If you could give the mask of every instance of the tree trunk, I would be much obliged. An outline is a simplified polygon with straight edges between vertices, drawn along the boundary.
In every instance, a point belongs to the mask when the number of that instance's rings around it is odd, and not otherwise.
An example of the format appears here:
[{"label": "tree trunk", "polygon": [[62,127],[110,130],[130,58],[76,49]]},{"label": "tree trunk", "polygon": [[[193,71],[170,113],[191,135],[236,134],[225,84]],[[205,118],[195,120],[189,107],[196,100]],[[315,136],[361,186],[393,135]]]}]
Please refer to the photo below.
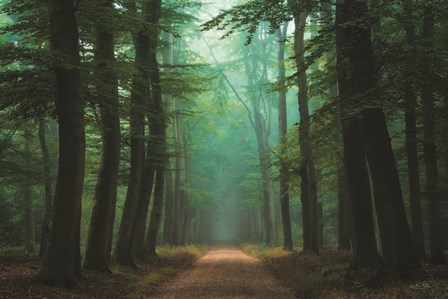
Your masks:
[{"label": "tree trunk", "polygon": [[[399,178],[384,113],[380,108],[362,108],[363,124],[365,135],[367,153],[373,188],[382,248],[382,269],[393,275],[404,277],[413,273],[413,269],[416,265],[416,259],[404,207]],[[351,40],[348,45],[350,64],[350,73],[353,79],[351,88],[355,95],[358,103],[368,102],[379,105],[379,94],[377,88],[377,80],[374,67],[374,61],[371,34],[371,28],[357,25],[353,20],[359,18],[366,18],[368,13],[367,1],[345,1],[346,20],[350,22],[347,29],[350,34]]]},{"label": "tree trunk", "polygon": [[422,94],[423,126],[423,149],[426,174],[426,191],[428,203],[429,220],[430,250],[431,260],[435,263],[443,263],[445,259],[444,254],[443,238],[441,226],[441,205],[438,193],[439,186],[439,177],[438,173],[435,134],[435,126],[434,119],[435,115],[434,98],[431,74],[434,70],[433,52],[434,26],[434,14],[432,4],[427,3],[424,11],[423,36],[423,44],[425,48],[425,56],[423,62]]},{"label": "tree trunk", "polygon": [[154,154],[153,162],[154,164],[152,168],[156,171],[155,180],[153,207],[151,213],[151,217],[145,242],[144,249],[145,255],[156,255],[155,251],[159,229],[161,221],[161,216],[164,194],[164,186],[166,159],[166,123],[160,83],[160,75],[157,56],[159,33],[158,27],[160,15],[161,5],[161,0],[149,0],[146,9],[149,22],[152,26],[150,33],[150,44],[149,67],[149,71],[151,86],[151,104],[149,107],[149,129],[151,137],[151,143],[147,146],[153,146],[152,150]]},{"label": "tree trunk", "polygon": [[[425,257],[423,225],[421,206],[419,167],[417,139],[416,116],[416,106],[417,102],[414,87],[414,79],[413,62],[414,50],[412,53],[408,53],[404,74],[405,79],[403,91],[405,104],[405,121],[407,162],[409,190],[409,200],[411,224],[411,229],[415,251],[418,258],[421,259]],[[412,47],[415,45],[416,37],[413,21],[414,20],[412,4],[412,0],[403,0],[406,11],[405,22],[405,29],[408,46]]]},{"label": "tree trunk", "polygon": [[350,239],[350,217],[351,213],[350,208],[350,203],[347,183],[346,176],[343,165],[340,165],[338,169],[337,175],[338,187],[338,250],[351,250]]},{"label": "tree trunk", "polygon": [[75,7],[71,0],[49,0],[50,36],[51,49],[62,61],[55,66],[57,93],[56,105],[59,124],[59,161],[57,181],[54,200],[54,205],[48,250],[43,265],[43,279],[46,284],[61,287],[74,287],[77,283],[75,271],[80,267],[76,257],[79,252],[79,221],[81,214],[81,204],[84,176],[85,150],[84,115],[84,106],[81,79],[79,66],[80,62],[78,40],[78,30],[75,15]]},{"label": "tree trunk", "polygon": [[51,214],[53,202],[53,193],[51,174],[51,163],[50,156],[45,136],[45,122],[43,117],[39,117],[39,130],[38,134],[41,147],[42,154],[44,166],[43,169],[44,178],[45,210],[42,225],[41,239],[40,246],[39,256],[45,256],[48,246],[48,241],[50,228]]},{"label": "tree trunk", "polygon": [[405,212],[398,173],[383,111],[378,108],[376,109],[369,109],[363,113],[365,122],[364,124],[366,135],[367,155],[371,173],[373,187],[382,247],[382,268],[399,276],[404,277],[413,273],[413,269],[417,262],[413,247],[412,240]]},{"label": "tree trunk", "polygon": [[353,268],[375,267],[379,266],[379,257],[376,248],[370,181],[366,163],[364,139],[361,130],[361,126],[358,117],[351,112],[354,107],[354,95],[357,90],[355,78],[351,73],[351,59],[352,51],[350,47],[352,43],[350,40],[352,29],[345,24],[352,18],[347,4],[343,0],[338,0],[336,8],[336,36],[338,81],[342,127],[343,143],[344,147],[343,152],[343,157],[348,189],[348,196],[350,204],[352,227],[352,247],[353,253],[352,264]]},{"label": "tree trunk", "polygon": [[286,73],[285,68],[285,46],[288,23],[285,23],[283,26],[277,29],[277,42],[279,43],[277,56],[278,66],[278,80],[281,88],[280,88],[278,93],[279,99],[278,109],[279,113],[279,137],[280,149],[279,153],[280,159],[280,201],[282,221],[283,241],[283,246],[284,250],[293,251],[293,246],[289,206],[289,172],[288,165],[281,159],[286,159],[287,151],[287,144],[286,140],[287,136],[287,118],[286,95],[287,92],[285,84]]},{"label": "tree trunk", "polygon": [[[100,82],[97,87],[97,94],[100,111],[100,121],[102,137],[102,153],[94,199],[94,205],[92,211],[86,247],[84,265],[85,268],[104,272],[109,271],[110,255],[110,249],[109,245],[113,230],[113,226],[115,215],[115,209],[117,194],[118,176],[120,157],[120,149],[121,145],[120,134],[118,85],[117,75],[111,66],[115,63],[114,46],[115,48],[114,38],[112,33],[103,28],[101,24],[97,24],[96,33],[96,42],[95,61],[97,65],[96,73]],[[100,9],[112,9],[112,0],[97,8]]]},{"label": "tree trunk", "polygon": [[[319,253],[319,232],[318,223],[317,200],[317,179],[312,150],[310,132],[310,119],[308,103],[308,88],[307,77],[305,67],[304,44],[304,37],[306,20],[308,16],[308,11],[304,10],[294,14],[295,29],[294,42],[295,54],[298,73],[297,76],[299,91],[298,99],[300,116],[299,135],[299,142],[301,155],[302,159],[300,167],[301,179],[303,182],[302,186],[306,188],[301,191],[302,208],[304,215],[304,222],[308,221],[307,225],[304,224],[304,237],[309,239],[304,241],[304,251],[308,252]],[[305,226],[310,230],[305,233]]]},{"label": "tree trunk", "polygon": [[149,131],[146,153],[145,168],[142,177],[142,181],[140,185],[139,197],[132,242],[132,249],[136,257],[144,258],[144,243],[147,220],[147,216],[154,183],[157,157],[156,148],[158,146],[157,141],[158,136],[153,132],[151,124],[154,112],[152,110],[152,97],[147,104],[148,108],[147,116]]},{"label": "tree trunk", "polygon": [[166,244],[172,245],[172,241],[173,213],[173,202],[174,198],[173,197],[172,174],[169,168],[170,163],[167,162],[167,167],[165,177],[166,175],[165,182],[165,199],[164,212],[163,235],[163,242]]},{"label": "tree trunk", "polygon": [[[27,254],[34,254],[36,250],[35,245],[35,228],[33,207],[33,203],[31,185],[30,179],[26,178],[24,182],[23,191],[23,209],[24,231],[24,252]],[[27,156],[31,156],[31,140],[32,136],[30,130],[26,128],[24,134],[25,142],[25,146],[24,151]]]},{"label": "tree trunk", "polygon": [[156,173],[155,190],[154,194],[153,207],[151,212],[151,216],[146,238],[145,243],[145,255],[150,256],[157,256],[156,252],[157,238],[160,225],[161,221],[161,213],[163,205],[164,179],[164,167],[163,163],[159,164],[158,165]]},{"label": "tree trunk", "polygon": [[143,108],[148,98],[149,90],[148,59],[150,49],[149,40],[146,32],[139,31],[134,38],[135,52],[135,61],[138,74],[134,75],[131,94],[131,117],[130,121],[131,137],[131,161],[129,179],[127,192],[115,252],[116,261],[120,264],[125,265],[134,265],[134,256],[132,248],[134,230],[138,206],[141,183],[144,167],[145,156],[144,133],[144,119],[145,111]]}]

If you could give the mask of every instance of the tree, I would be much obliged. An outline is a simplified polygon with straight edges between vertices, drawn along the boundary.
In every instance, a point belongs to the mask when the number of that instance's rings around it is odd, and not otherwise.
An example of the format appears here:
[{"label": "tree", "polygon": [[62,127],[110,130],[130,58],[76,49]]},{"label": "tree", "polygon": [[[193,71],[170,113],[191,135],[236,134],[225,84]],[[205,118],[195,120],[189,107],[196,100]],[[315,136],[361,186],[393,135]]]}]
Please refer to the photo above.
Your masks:
[{"label": "tree", "polygon": [[76,8],[70,0],[49,0],[50,40],[51,49],[54,55],[54,69],[56,77],[57,93],[56,103],[59,128],[59,162],[52,220],[52,225],[48,250],[43,263],[42,274],[44,282],[53,286],[66,287],[74,287],[77,283],[76,276],[80,276],[80,250],[79,245],[82,189],[83,189],[85,153],[84,108],[81,79],[79,66],[80,62],[78,40],[78,29],[75,14]]},{"label": "tree", "polygon": [[[374,195],[380,233],[382,250],[382,269],[386,272],[396,276],[405,277],[413,274],[417,262],[406,217],[396,163],[392,149],[384,112],[381,107],[380,96],[378,92],[377,77],[375,73],[373,51],[371,35],[371,24],[365,24],[354,22],[358,20],[364,20],[368,12],[367,1],[350,1],[338,4],[339,17],[345,18],[344,26],[346,35],[340,34],[338,47],[347,51],[347,66],[351,80],[350,84],[345,86],[357,103],[361,105],[361,113],[357,117],[362,116],[362,131],[365,135],[366,155],[368,160]],[[364,106],[367,99],[373,101],[373,106]],[[352,177],[348,176],[349,184],[353,184]],[[361,237],[355,233],[354,238]]]},{"label": "tree", "polygon": [[287,152],[287,145],[286,141],[287,133],[287,123],[286,91],[285,51],[285,46],[287,35],[288,22],[277,29],[276,34],[278,45],[278,50],[277,54],[278,66],[279,101],[278,105],[279,117],[279,139],[280,149],[279,153],[280,159],[280,202],[282,219],[283,237],[283,249],[292,251],[293,247],[293,243],[291,231],[291,226],[289,206],[289,171],[288,167],[282,159],[284,159]]},{"label": "tree", "polygon": [[[30,179],[27,177],[23,183],[23,209],[24,231],[24,249],[25,253],[30,254],[34,254],[36,249],[35,248],[35,228],[33,207],[32,192]],[[24,132],[24,138],[25,146],[24,150],[26,155],[31,155],[31,149],[32,135],[28,127]]]},{"label": "tree", "polygon": [[430,75],[433,70],[434,55],[433,51],[434,27],[434,12],[432,3],[427,3],[424,8],[424,12],[422,34],[422,43],[424,47],[423,70],[423,75],[421,87],[423,116],[423,145],[424,159],[426,174],[426,189],[429,212],[430,236],[430,253],[432,261],[436,263],[443,263],[445,259],[444,255],[442,230],[441,225],[440,199],[438,194],[439,190],[439,177],[437,165],[437,155],[435,139],[434,106],[433,83]]},{"label": "tree", "polygon": [[295,26],[294,41],[295,58],[297,66],[297,82],[299,89],[298,99],[300,116],[299,135],[299,143],[301,155],[301,163],[299,172],[301,179],[301,196],[303,220],[303,249],[308,252],[319,253],[319,247],[318,209],[317,196],[317,177],[312,150],[310,131],[310,116],[308,104],[308,86],[305,62],[305,54],[304,37],[306,22],[310,8],[300,4],[299,2],[289,0],[288,3],[293,14]]},{"label": "tree", "polygon": [[47,249],[48,245],[48,241],[50,228],[51,214],[53,203],[53,192],[51,172],[51,164],[50,155],[45,136],[45,127],[46,125],[43,117],[39,117],[39,128],[38,135],[41,147],[42,152],[43,164],[44,182],[45,202],[45,211],[42,224],[42,229],[40,247],[39,256],[45,256]]},{"label": "tree", "polygon": [[[131,143],[131,161],[128,187],[115,251],[115,257],[118,263],[125,265],[134,265],[134,252],[132,246],[137,212],[145,160],[144,128],[145,104],[148,100],[150,90],[149,83],[149,76],[148,72],[149,68],[150,40],[147,31],[146,15],[143,18],[144,22],[135,34],[133,34],[133,39],[135,51],[135,64],[136,72],[133,78],[132,83],[130,117]],[[134,13],[137,7],[134,6],[130,8]]]},{"label": "tree", "polygon": [[[117,74],[114,69],[115,59],[114,48],[115,50],[114,36],[110,28],[107,27],[107,20],[97,20],[96,29],[95,61],[96,65],[96,75],[98,80],[96,88],[98,104],[100,108],[100,116],[102,141],[102,149],[100,169],[99,169],[94,201],[86,247],[84,266],[86,268],[101,271],[109,271],[110,253],[115,212],[115,208],[117,193],[117,186],[121,144],[120,137],[119,103]],[[113,7],[113,1],[97,3],[96,10],[103,12],[99,15],[103,17],[111,14]]]},{"label": "tree", "polygon": [[[421,210],[420,179],[417,139],[416,110],[417,100],[415,92],[413,76],[414,70],[412,66],[414,63],[413,58],[413,54],[415,50],[411,50],[412,53],[407,53],[407,59],[405,63],[404,72],[405,81],[403,87],[403,93],[405,104],[405,119],[406,141],[407,162],[409,187],[409,198],[411,227],[413,242],[417,256],[424,259],[425,253],[422,214]],[[405,8],[404,24],[406,36],[406,40],[410,49],[415,48],[416,36],[413,19],[413,0],[404,0],[403,4]]]}]

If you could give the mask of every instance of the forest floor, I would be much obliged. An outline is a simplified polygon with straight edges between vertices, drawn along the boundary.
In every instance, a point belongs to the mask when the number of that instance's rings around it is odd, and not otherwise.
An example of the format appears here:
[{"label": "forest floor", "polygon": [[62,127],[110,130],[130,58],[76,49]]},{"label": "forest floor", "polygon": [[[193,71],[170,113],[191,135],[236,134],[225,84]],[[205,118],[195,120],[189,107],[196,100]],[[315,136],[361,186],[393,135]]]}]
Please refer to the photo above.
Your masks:
[{"label": "forest floor", "polygon": [[203,248],[191,247],[180,247],[172,249],[163,247],[157,250],[160,257],[149,260],[137,260],[137,268],[118,266],[112,268],[113,274],[84,270],[78,288],[70,289],[55,288],[39,284],[38,276],[42,262],[42,258],[8,254],[0,256],[0,298],[15,298],[19,299],[32,298],[62,299],[79,298],[144,298],[152,294],[157,287],[177,274],[188,269],[207,251]]},{"label": "forest floor", "polygon": [[0,254],[0,298],[55,298],[59,299],[75,298],[258,298],[274,299],[289,298],[338,298],[351,299],[358,298],[385,299],[394,298],[419,299],[448,298],[448,265],[435,265],[425,262],[421,263],[426,276],[416,280],[402,281],[386,279],[379,280],[375,285],[366,284],[376,273],[367,271],[354,271],[349,269],[351,254],[347,251],[325,250],[318,255],[309,255],[296,252],[290,253],[278,248],[267,248],[256,245],[246,245],[241,247],[247,255],[235,247],[213,248],[204,256],[206,249],[194,247],[160,248],[158,252],[161,258],[149,260],[137,260],[138,268],[122,267],[115,266],[112,270],[113,274],[101,273],[85,270],[77,288],[68,290],[41,285],[37,279],[42,261],[41,258],[12,254]]},{"label": "forest floor", "polygon": [[291,253],[278,248],[268,248],[257,245],[243,245],[242,248],[244,252],[261,260],[274,276],[295,292],[296,298],[321,298],[374,299],[439,299],[448,298],[448,265],[436,265],[426,262],[421,264],[424,271],[423,275],[417,279],[404,281],[391,279],[387,277],[375,276],[377,272],[369,271],[354,271],[349,268],[352,253],[348,251],[324,250],[318,255],[312,255],[295,252]]}]

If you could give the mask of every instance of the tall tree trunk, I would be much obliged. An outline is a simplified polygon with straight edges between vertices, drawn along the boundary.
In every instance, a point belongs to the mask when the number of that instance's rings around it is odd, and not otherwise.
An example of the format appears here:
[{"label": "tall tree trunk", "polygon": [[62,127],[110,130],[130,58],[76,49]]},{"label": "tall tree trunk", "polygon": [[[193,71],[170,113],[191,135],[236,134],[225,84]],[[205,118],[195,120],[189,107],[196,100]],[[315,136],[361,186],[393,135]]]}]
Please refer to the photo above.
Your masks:
[{"label": "tall tree trunk", "polygon": [[154,194],[153,207],[151,212],[151,216],[145,241],[145,246],[144,248],[146,256],[156,256],[156,252],[157,238],[160,225],[161,221],[161,213],[163,205],[164,179],[164,167],[163,163],[158,165],[156,173],[155,188]]},{"label": "tall tree trunk", "polygon": [[[174,204],[173,181],[171,169],[171,163],[169,159],[166,161],[165,186],[165,199],[163,225],[163,243],[173,245],[173,239],[172,235],[173,231],[173,222],[174,224],[173,214]],[[173,46],[170,33],[166,32],[162,32],[163,45],[162,50],[162,57],[164,65],[173,65]],[[173,101],[173,97],[165,93],[164,98],[166,114],[169,115],[172,113]]]},{"label": "tall tree trunk", "polygon": [[[102,154],[95,192],[94,200],[86,246],[84,265],[85,268],[104,272],[109,271],[110,255],[110,249],[109,245],[111,236],[111,231],[115,216],[115,207],[116,203],[121,142],[120,137],[119,103],[118,90],[118,81],[117,76],[113,68],[115,61],[114,48],[115,46],[113,34],[105,29],[101,24],[97,24],[96,33],[96,42],[95,61],[97,65],[96,75],[100,81],[97,87],[97,96],[100,109],[100,121],[102,137]],[[113,9],[112,1],[108,1],[107,3],[103,3],[98,9]]]},{"label": "tall tree trunk", "polygon": [[50,38],[51,49],[61,61],[55,65],[56,82],[57,90],[56,104],[59,123],[59,161],[57,181],[54,200],[54,205],[48,250],[44,260],[42,273],[44,282],[52,286],[65,287],[72,287],[77,284],[76,271],[80,266],[76,258],[79,253],[79,230],[81,211],[81,204],[84,176],[85,151],[84,106],[80,70],[80,62],[78,40],[78,31],[73,1],[67,0],[49,0]]},{"label": "tall tree trunk", "polygon": [[47,144],[45,134],[45,122],[43,117],[39,117],[39,130],[38,134],[41,147],[43,162],[44,186],[45,210],[42,225],[41,239],[40,246],[39,256],[45,256],[48,246],[48,241],[50,228],[51,214],[53,202],[53,193],[51,174],[51,164],[50,155]]},{"label": "tall tree trunk", "polygon": [[350,239],[350,214],[351,216],[349,195],[346,177],[346,173],[343,165],[340,165],[338,169],[337,175],[338,187],[338,250],[351,250]]},{"label": "tall tree trunk", "polygon": [[151,216],[145,241],[144,250],[145,255],[155,255],[156,243],[161,221],[161,216],[164,194],[164,187],[166,156],[166,123],[160,83],[160,73],[157,58],[157,54],[159,34],[158,26],[159,22],[161,7],[161,0],[149,0],[145,11],[148,15],[149,24],[151,24],[150,37],[149,70],[151,89],[151,103],[149,107],[149,129],[151,137],[151,145],[154,153],[153,164],[153,168],[156,172],[155,179],[153,207],[151,212]]},{"label": "tall tree trunk", "polygon": [[289,204],[289,170],[287,164],[281,159],[286,159],[287,151],[287,144],[286,140],[287,136],[287,121],[286,92],[285,80],[286,76],[285,65],[285,47],[288,24],[287,22],[283,26],[277,29],[277,33],[278,51],[277,55],[278,67],[278,79],[280,86],[278,94],[279,98],[278,110],[279,112],[279,137],[280,149],[279,153],[280,159],[280,197],[283,235],[283,248],[289,251],[293,250]]},{"label": "tall tree trunk", "polygon": [[344,167],[345,169],[348,188],[348,196],[350,204],[352,227],[352,248],[353,252],[352,263],[353,268],[376,267],[379,265],[379,258],[377,250],[374,227],[372,203],[370,181],[366,163],[364,139],[361,129],[361,125],[357,116],[352,113],[356,104],[354,95],[357,91],[355,78],[351,73],[351,30],[346,24],[350,19],[350,11],[344,1],[338,0],[336,8],[336,36],[338,81],[342,127],[343,143],[344,147],[343,152]]},{"label": "tall tree trunk", "polygon": [[[294,43],[296,62],[298,71],[297,76],[299,91],[298,99],[300,116],[299,135],[299,142],[301,155],[302,159],[300,167],[301,179],[303,182],[302,187],[306,186],[305,190],[301,190],[302,210],[304,214],[303,220],[308,222],[304,227],[304,237],[309,238],[304,243],[304,251],[318,253],[319,251],[319,232],[318,223],[317,200],[317,178],[312,151],[310,131],[310,119],[308,103],[308,88],[307,77],[305,67],[304,42],[304,37],[306,20],[308,16],[308,11],[302,9],[299,13],[296,8],[294,15],[295,28]],[[310,230],[305,233],[305,226]]]},{"label": "tall tree trunk", "polygon": [[423,36],[423,44],[425,48],[425,56],[423,60],[422,96],[423,122],[423,144],[424,160],[426,172],[426,191],[428,203],[429,219],[430,250],[431,260],[436,263],[443,263],[445,259],[444,254],[443,238],[441,226],[441,205],[438,193],[439,189],[438,182],[439,178],[437,164],[437,160],[435,134],[435,126],[434,119],[435,115],[434,98],[432,80],[430,75],[433,70],[434,61],[433,60],[434,18],[433,3],[427,3],[424,11]]},{"label": "tall tree trunk", "polygon": [[264,242],[269,245],[273,245],[275,241],[274,238],[275,234],[273,232],[274,228],[271,209],[275,208],[271,204],[271,199],[273,195],[272,188],[272,179],[270,171],[270,162],[268,150],[266,146],[266,142],[263,130],[262,117],[259,110],[257,110],[256,105],[253,105],[253,111],[254,121],[257,139],[257,146],[262,180],[263,200],[263,213],[264,235]]},{"label": "tall tree trunk", "polygon": [[181,150],[180,137],[181,131],[180,125],[179,104],[179,100],[175,98],[174,103],[174,119],[173,124],[174,128],[174,143],[176,155],[175,162],[174,192],[174,198],[173,221],[174,221],[172,229],[173,245],[177,246],[181,244],[181,240],[179,232],[182,226],[183,218],[182,191],[181,191],[183,183],[182,180],[183,176],[182,172],[183,164],[183,157],[180,156]]},{"label": "tall tree trunk", "polygon": [[151,96],[147,105],[148,109],[147,116],[149,133],[147,147],[146,163],[140,188],[139,200],[135,224],[133,240],[133,250],[138,257],[144,257],[144,243],[147,220],[148,209],[155,179],[155,173],[157,165],[157,156],[159,153],[157,149],[159,145],[159,139],[158,132],[154,130],[152,123],[154,119],[159,117],[154,110],[154,100]]},{"label": "tall tree trunk", "polygon": [[[417,140],[416,117],[416,106],[417,102],[414,87],[414,73],[412,65],[414,64],[412,57],[414,53],[408,53],[404,74],[405,78],[403,91],[405,104],[405,120],[407,163],[408,172],[409,198],[412,237],[417,257],[421,259],[425,257],[423,225],[421,206],[420,185],[418,151]],[[416,36],[413,21],[414,20],[412,4],[412,0],[404,0],[403,3],[406,10],[405,23],[405,29],[408,46],[413,47],[416,40]]]},{"label": "tall tree trunk", "polygon": [[[27,254],[34,254],[36,250],[35,245],[35,228],[33,207],[33,203],[31,185],[30,179],[26,178],[24,181],[23,192],[23,210],[24,232],[24,252]],[[24,151],[28,157],[31,155],[31,140],[32,136],[30,130],[25,128],[24,136],[25,142],[25,146]]]},{"label": "tall tree trunk", "polygon": [[174,199],[173,195],[172,176],[171,170],[169,168],[170,163],[167,162],[167,167],[165,177],[166,175],[165,182],[165,199],[164,212],[163,235],[163,242],[166,244],[172,245],[172,238],[173,216],[173,203]]},{"label": "tall tree trunk", "polygon": [[[384,113],[380,107],[369,107],[362,110],[363,122],[366,143],[367,155],[373,188],[382,248],[382,269],[388,273],[402,277],[412,274],[413,269],[416,265],[416,260],[409,228],[406,217],[398,173],[394,157]],[[371,31],[370,27],[360,26],[353,20],[366,18],[368,14],[367,1],[345,1],[346,8],[345,13],[350,25],[346,24],[351,35],[351,40],[349,45],[350,73],[353,79],[352,84],[353,91],[358,94],[357,102],[362,103],[368,100],[380,106],[376,75],[375,73]]]},{"label": "tall tree trunk", "polygon": [[138,74],[134,75],[131,94],[131,117],[130,121],[131,137],[131,162],[127,193],[115,251],[115,256],[118,263],[125,265],[134,265],[134,253],[132,247],[135,223],[138,206],[141,183],[144,167],[145,156],[144,133],[144,128],[145,102],[147,101],[150,90],[149,85],[148,63],[150,48],[150,43],[146,32],[142,31],[138,32],[134,38],[135,52],[135,62]]}]

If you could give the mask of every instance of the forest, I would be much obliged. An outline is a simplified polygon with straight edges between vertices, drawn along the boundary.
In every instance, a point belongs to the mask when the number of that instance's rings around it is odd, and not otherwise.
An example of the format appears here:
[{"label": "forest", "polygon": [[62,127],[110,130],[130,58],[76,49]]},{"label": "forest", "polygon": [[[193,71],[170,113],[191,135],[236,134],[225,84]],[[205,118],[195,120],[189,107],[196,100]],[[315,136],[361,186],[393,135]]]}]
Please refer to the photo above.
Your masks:
[{"label": "forest", "polygon": [[[241,0],[219,1],[188,0],[0,0],[0,298],[448,298],[448,21],[448,0]],[[232,264],[226,272],[203,275],[197,282],[209,291],[189,289],[187,293],[170,293],[187,274],[225,261]],[[259,290],[276,282],[271,290]],[[238,272],[247,267],[247,277]],[[239,283],[227,279],[234,274]]]}]

